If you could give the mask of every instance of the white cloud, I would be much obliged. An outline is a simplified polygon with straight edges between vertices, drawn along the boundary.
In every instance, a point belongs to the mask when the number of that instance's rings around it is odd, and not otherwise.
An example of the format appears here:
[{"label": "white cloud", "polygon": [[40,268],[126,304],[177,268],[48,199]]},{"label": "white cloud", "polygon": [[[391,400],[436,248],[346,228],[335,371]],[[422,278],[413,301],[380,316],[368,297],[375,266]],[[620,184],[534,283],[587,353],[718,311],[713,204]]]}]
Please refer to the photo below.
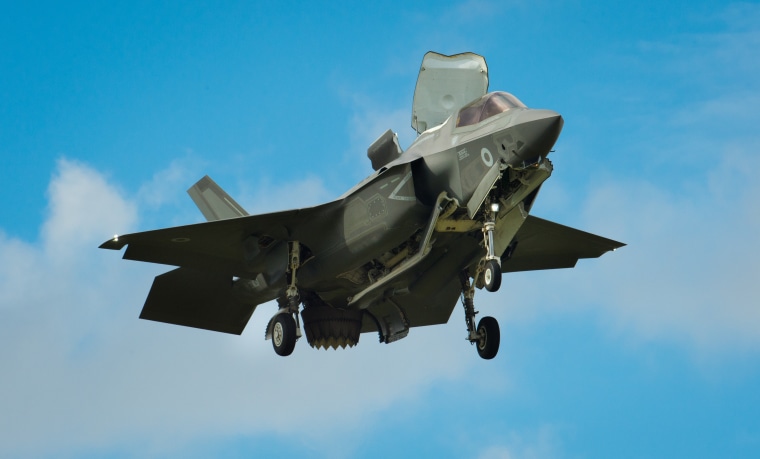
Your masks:
[{"label": "white cloud", "polygon": [[516,457],[507,446],[491,446],[481,452],[482,453],[477,457],[480,459],[515,459]]},{"label": "white cloud", "polygon": [[[612,175],[604,166],[617,167],[614,157],[603,156],[588,178],[586,199],[577,190],[564,187],[571,206],[582,213],[575,223],[585,230],[625,242],[629,245],[598,260],[581,261],[574,270],[518,275],[514,279],[540,290],[542,281],[555,285],[553,289],[522,299],[531,306],[517,309],[516,317],[532,318],[558,310],[564,313],[579,306],[599,311],[602,322],[612,333],[633,339],[675,342],[695,352],[698,357],[760,351],[760,265],[759,214],[760,188],[755,176],[760,167],[756,149],[760,142],[755,126],[760,122],[756,106],[760,96],[757,60],[747,58],[756,51],[759,34],[756,22],[741,20],[740,15],[758,16],[760,8],[746,6],[729,8],[722,18],[726,21],[725,32],[675,37],[672,43],[659,43],[660,51],[673,54],[664,70],[687,80],[689,85],[678,84],[675,89],[694,86],[702,88],[674,106],[654,106],[643,128],[631,122],[631,129],[640,139],[605,155],[622,155],[641,159],[642,165]],[[545,189],[538,202],[556,203],[562,197],[548,196]]]},{"label": "white cloud", "polygon": [[107,184],[103,176],[91,169],[74,161],[62,159],[58,161],[57,171],[50,184],[48,191],[49,206],[47,219],[42,229],[42,236],[45,246],[46,255],[53,261],[70,262],[87,247],[87,243],[109,234],[116,228],[130,229],[136,220],[136,206],[122,199],[115,188]]},{"label": "white cloud", "polygon": [[582,211],[582,229],[628,243],[627,247],[596,260],[581,261],[574,270],[520,275],[520,281],[539,289],[538,283],[551,282],[552,290],[543,289],[539,299],[529,297],[516,316],[534,317],[543,313],[580,307],[600,311],[603,322],[616,334],[623,334],[635,340],[653,340],[679,343],[701,355],[760,351],[760,282],[759,240],[760,226],[756,203],[760,201],[760,185],[752,178],[760,163],[754,155],[733,150],[724,153],[722,160],[696,184],[680,188],[670,188],[641,179],[615,179],[594,185],[587,201],[579,207]]},{"label": "white cloud", "polygon": [[[335,440],[352,432],[360,437],[374,424],[371,414],[410,399],[436,380],[461,377],[476,357],[472,349],[450,335],[463,327],[438,327],[413,331],[411,338],[391,345],[378,344],[374,334],[363,335],[361,349],[333,352],[313,351],[302,341],[289,359],[278,358],[263,337],[263,329],[275,305],[262,305],[241,337],[137,320],[153,276],[169,268],[119,260],[121,254],[96,248],[116,228],[131,229],[136,223],[137,206],[90,167],[71,161],[61,161],[50,186],[50,210],[39,245],[0,236],[0,255],[4,261],[0,278],[0,363],[3,369],[0,391],[0,456],[61,455],[112,449],[120,445],[134,455],[168,454],[196,439],[301,432],[298,437],[334,454],[350,455],[350,451],[334,449]],[[339,419],[338,425],[324,420]]]},{"label": "white cloud", "polygon": [[[357,182],[367,176],[372,171],[370,161],[366,155],[367,150],[371,144],[385,132],[390,129],[398,135],[400,145],[404,150],[416,139],[416,133],[411,127],[411,106],[410,101],[404,100],[400,109],[391,95],[387,100],[381,100],[363,93],[341,90],[341,96],[350,108],[351,116],[348,121],[347,131],[350,139],[348,149],[343,158],[349,165],[349,169],[353,171],[353,181]],[[409,83],[413,84],[413,80],[410,79]]]},{"label": "white cloud", "polygon": [[555,457],[559,457],[557,436],[555,427],[544,425],[534,431],[529,431],[520,433],[513,431],[507,433],[503,433],[499,441],[481,450],[477,459],[546,459]]},{"label": "white cloud", "polygon": [[157,208],[170,202],[176,202],[187,197],[185,190],[189,187],[188,183],[193,183],[202,177],[198,171],[200,162],[189,153],[184,158],[172,160],[169,166],[153,175],[150,181],[141,186],[138,192],[138,199],[149,208]]},{"label": "white cloud", "polygon": [[[628,154],[639,154],[657,162],[656,177],[609,180],[596,186],[585,208],[586,220],[592,228],[610,228],[608,233],[628,242],[629,246],[589,269],[604,280],[588,297],[599,304],[618,328],[640,336],[684,342],[703,353],[749,351],[760,351],[760,260],[757,256],[760,251],[760,215],[757,211],[760,189],[755,176],[760,167],[756,146],[760,144],[756,126],[760,121],[756,107],[760,99],[759,68],[754,58],[760,38],[757,22],[746,19],[760,16],[758,5],[734,4],[715,17],[724,23],[723,32],[675,38],[675,53],[669,63],[670,68],[699,87],[689,102],[660,113],[665,122],[651,125],[643,142],[657,138],[659,142],[640,145]],[[602,297],[613,299],[602,304]]]},{"label": "white cloud", "polygon": [[[410,125],[411,121],[411,109],[399,109],[377,110],[377,107],[370,103],[357,104],[351,122],[352,142],[358,151],[366,151],[371,144],[386,131],[390,129],[399,135],[399,142],[403,148],[408,147],[415,138],[415,134]],[[365,157],[365,161],[370,161]]]}]

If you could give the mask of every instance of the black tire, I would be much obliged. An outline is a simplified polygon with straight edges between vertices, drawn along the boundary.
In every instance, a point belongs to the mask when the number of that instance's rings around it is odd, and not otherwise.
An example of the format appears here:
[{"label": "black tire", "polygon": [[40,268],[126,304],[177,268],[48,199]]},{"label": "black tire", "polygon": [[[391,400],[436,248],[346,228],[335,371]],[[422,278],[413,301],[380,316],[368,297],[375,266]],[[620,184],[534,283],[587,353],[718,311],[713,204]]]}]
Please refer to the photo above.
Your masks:
[{"label": "black tire", "polygon": [[487,360],[493,359],[498,353],[500,342],[500,329],[497,320],[489,315],[481,319],[478,325],[477,330],[481,337],[477,342],[477,350],[480,357]]},{"label": "black tire", "polygon": [[502,275],[500,266],[496,259],[491,259],[486,262],[485,267],[483,272],[484,280],[484,284],[487,291],[491,292],[495,292],[499,290],[501,283]]},{"label": "black tire", "polygon": [[288,356],[293,352],[296,341],[296,326],[294,318],[289,314],[285,313],[277,315],[273,320],[272,331],[272,341],[273,347],[276,353],[281,356]]}]

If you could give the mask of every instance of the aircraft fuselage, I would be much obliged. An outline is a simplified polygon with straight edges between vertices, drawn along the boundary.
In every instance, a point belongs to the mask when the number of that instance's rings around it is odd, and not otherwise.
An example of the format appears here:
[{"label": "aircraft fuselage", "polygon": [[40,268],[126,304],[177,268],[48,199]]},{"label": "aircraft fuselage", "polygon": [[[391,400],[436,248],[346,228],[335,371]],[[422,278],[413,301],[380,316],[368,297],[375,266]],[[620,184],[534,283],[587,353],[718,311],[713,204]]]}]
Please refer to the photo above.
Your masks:
[{"label": "aircraft fuselage", "polygon": [[[449,239],[448,244],[459,244],[475,255],[462,261],[464,268],[479,258],[481,239],[466,237],[468,233],[479,232],[482,225],[475,223],[484,203],[504,200],[496,216],[497,251],[501,255],[530,208],[523,209],[520,219],[504,218],[548,177],[552,167],[544,159],[556,141],[562,126],[561,116],[554,111],[516,108],[471,126],[457,127],[453,116],[447,122],[420,135],[401,157],[381,168],[341,197],[344,203],[341,219],[335,221],[335,233],[341,233],[341,242],[314,256],[313,261],[304,264],[299,272],[299,285],[305,289],[312,289],[333,307],[346,307],[351,296],[395,268],[405,257],[404,250],[416,250],[412,237],[424,228],[429,219],[436,198],[443,190],[466,211],[450,232],[438,227],[439,233],[449,233],[446,237],[439,235],[437,246],[443,246],[441,239]],[[520,199],[508,199],[518,194],[522,195]]]}]

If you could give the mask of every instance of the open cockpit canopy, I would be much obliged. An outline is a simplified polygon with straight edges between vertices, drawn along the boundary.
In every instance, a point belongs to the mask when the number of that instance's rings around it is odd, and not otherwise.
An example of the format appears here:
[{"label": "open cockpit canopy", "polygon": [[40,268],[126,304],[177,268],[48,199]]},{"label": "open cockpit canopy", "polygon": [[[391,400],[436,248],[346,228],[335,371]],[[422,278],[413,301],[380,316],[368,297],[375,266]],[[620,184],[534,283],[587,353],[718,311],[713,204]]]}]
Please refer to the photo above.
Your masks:
[{"label": "open cockpit canopy", "polygon": [[526,108],[525,104],[511,94],[504,92],[494,92],[485,95],[461,108],[458,114],[456,127],[460,127],[473,125],[499,114],[515,108]]},{"label": "open cockpit canopy", "polygon": [[420,134],[425,131],[442,124],[461,107],[469,102],[486,94],[488,86],[488,72],[485,60],[482,56],[472,53],[465,53],[448,56],[433,52],[428,52],[424,57],[419,73],[414,95],[412,114],[412,127]]}]

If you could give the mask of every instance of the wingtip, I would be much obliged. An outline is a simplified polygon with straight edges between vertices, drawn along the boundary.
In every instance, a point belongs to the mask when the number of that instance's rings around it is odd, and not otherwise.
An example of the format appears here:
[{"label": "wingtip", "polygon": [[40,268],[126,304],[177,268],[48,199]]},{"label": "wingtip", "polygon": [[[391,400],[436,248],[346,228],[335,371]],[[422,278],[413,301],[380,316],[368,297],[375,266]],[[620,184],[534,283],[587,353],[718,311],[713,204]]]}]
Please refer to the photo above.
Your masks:
[{"label": "wingtip", "polygon": [[115,236],[107,241],[106,241],[99,246],[100,249],[120,250],[126,245],[126,241],[120,240],[119,236]]}]

